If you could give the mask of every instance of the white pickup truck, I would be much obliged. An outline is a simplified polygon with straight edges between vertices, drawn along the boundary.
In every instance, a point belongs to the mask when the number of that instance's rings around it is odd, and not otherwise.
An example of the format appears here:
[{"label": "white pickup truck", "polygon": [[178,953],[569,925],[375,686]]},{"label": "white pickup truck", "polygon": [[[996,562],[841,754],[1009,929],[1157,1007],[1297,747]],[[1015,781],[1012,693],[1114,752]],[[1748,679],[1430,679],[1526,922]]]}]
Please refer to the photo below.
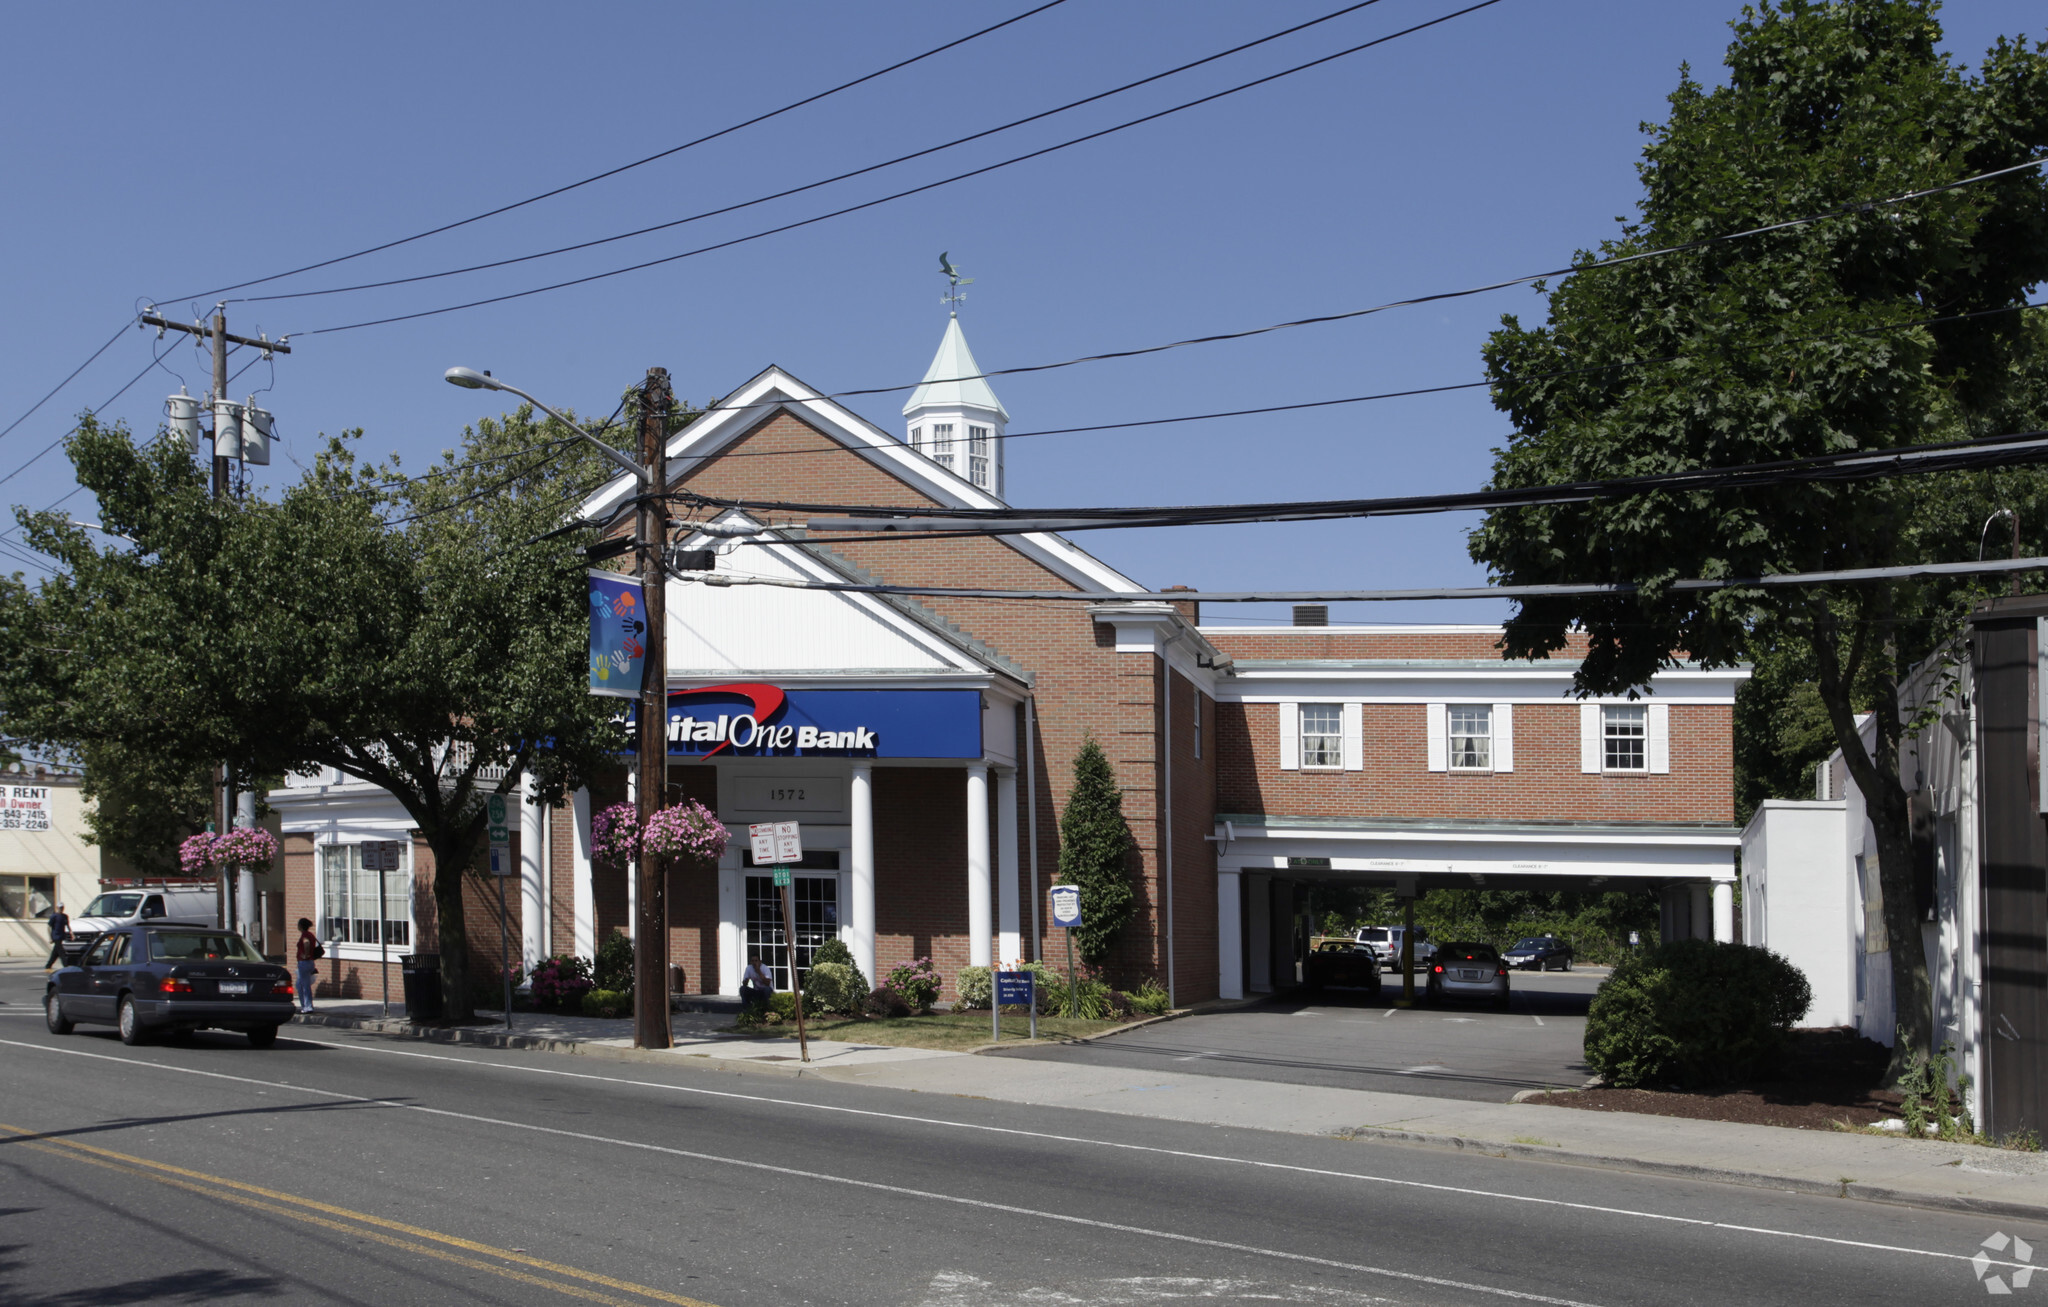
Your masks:
[{"label": "white pickup truck", "polygon": [[[1358,928],[1353,938],[1373,952],[1383,969],[1398,971],[1406,926],[1370,926]],[[1413,948],[1413,965],[1418,970],[1425,970],[1435,953],[1435,945],[1430,942],[1426,928],[1416,927]]]}]

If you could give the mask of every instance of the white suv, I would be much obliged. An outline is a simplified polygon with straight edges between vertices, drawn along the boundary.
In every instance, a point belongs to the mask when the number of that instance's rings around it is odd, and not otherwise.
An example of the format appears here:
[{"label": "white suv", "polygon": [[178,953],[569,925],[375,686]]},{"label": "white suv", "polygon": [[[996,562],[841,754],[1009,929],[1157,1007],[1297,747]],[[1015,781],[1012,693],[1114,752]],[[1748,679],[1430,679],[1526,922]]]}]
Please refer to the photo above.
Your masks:
[{"label": "white suv", "polygon": [[[1398,969],[1406,926],[1363,926],[1355,932],[1355,940],[1369,949],[1385,969]],[[1413,964],[1417,970],[1425,970],[1435,953],[1435,947],[1428,939],[1426,928],[1416,927],[1413,948]]]}]

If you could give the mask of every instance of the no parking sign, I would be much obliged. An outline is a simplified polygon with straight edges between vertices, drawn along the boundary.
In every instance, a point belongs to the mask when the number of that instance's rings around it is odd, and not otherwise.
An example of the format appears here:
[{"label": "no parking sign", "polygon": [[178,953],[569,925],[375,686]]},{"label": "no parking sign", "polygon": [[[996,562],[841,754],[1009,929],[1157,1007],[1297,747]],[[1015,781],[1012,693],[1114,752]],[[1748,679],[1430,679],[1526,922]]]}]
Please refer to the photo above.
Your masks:
[{"label": "no parking sign", "polygon": [[1052,921],[1055,926],[1070,929],[1082,925],[1081,895],[1078,886],[1053,886],[1050,892],[1050,901]]}]

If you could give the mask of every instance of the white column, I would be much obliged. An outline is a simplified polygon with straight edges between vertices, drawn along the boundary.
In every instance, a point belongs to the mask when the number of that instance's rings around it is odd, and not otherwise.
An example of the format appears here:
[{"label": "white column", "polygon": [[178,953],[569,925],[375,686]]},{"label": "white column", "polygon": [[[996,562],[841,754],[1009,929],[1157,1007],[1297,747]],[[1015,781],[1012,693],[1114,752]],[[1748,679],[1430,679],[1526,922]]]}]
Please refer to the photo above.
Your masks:
[{"label": "white column", "polygon": [[1734,943],[1734,914],[1733,881],[1717,880],[1712,885],[1712,907],[1713,937],[1717,942]]},{"label": "white column", "polygon": [[718,993],[737,997],[746,960],[744,873],[737,865],[737,851],[729,849],[725,860],[733,865],[721,867],[718,873],[720,923],[718,929],[719,952]]},{"label": "white column", "polygon": [[574,955],[594,960],[595,947],[594,898],[591,850],[591,798],[588,788],[573,792],[571,810],[573,822],[573,920],[571,947]]},{"label": "white column", "polygon": [[[626,932],[629,938],[637,938],[637,927],[638,923],[637,902],[638,875],[636,866],[629,865],[624,868],[626,898]],[[639,811],[638,791],[639,787],[637,762],[627,770],[626,785],[626,802]]]},{"label": "white column", "polygon": [[991,965],[993,923],[991,909],[988,766],[978,762],[966,768],[967,875],[968,881],[968,930],[970,937],[970,965],[986,967]]},{"label": "white column", "polygon": [[534,778],[529,772],[523,779],[520,796],[520,904],[522,923],[522,966],[529,971],[544,957],[547,914],[546,888],[543,873],[543,851],[545,838],[544,809],[531,801],[538,788]]},{"label": "white column", "polygon": [[1218,875],[1217,920],[1219,955],[1219,997],[1223,999],[1240,999],[1244,998],[1240,875],[1236,872],[1223,872]]},{"label": "white column", "polygon": [[1022,960],[1017,812],[1017,774],[1015,768],[998,768],[996,775],[996,833],[997,905],[1000,963]]},{"label": "white column", "polygon": [[849,921],[852,936],[849,947],[856,964],[872,985],[879,985],[881,979],[876,972],[875,950],[876,942],[875,881],[872,799],[872,765],[856,762],[851,768],[849,802],[850,824],[850,884]]}]

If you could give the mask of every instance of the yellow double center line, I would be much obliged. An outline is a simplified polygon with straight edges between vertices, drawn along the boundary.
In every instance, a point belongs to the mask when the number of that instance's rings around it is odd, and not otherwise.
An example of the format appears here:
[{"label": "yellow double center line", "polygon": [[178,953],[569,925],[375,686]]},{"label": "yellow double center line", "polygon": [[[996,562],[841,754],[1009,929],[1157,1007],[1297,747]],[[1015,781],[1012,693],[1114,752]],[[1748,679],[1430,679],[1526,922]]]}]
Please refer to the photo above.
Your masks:
[{"label": "yellow double center line", "polygon": [[[714,1307],[703,1301],[525,1254],[279,1191],[0,1123],[0,1130],[13,1137],[0,1141],[148,1180],[208,1198],[279,1216],[584,1300],[621,1307],[644,1307],[649,1300],[679,1307]],[[517,1267],[531,1268],[563,1279],[548,1279]],[[634,1296],[622,1298],[604,1289]]]}]

